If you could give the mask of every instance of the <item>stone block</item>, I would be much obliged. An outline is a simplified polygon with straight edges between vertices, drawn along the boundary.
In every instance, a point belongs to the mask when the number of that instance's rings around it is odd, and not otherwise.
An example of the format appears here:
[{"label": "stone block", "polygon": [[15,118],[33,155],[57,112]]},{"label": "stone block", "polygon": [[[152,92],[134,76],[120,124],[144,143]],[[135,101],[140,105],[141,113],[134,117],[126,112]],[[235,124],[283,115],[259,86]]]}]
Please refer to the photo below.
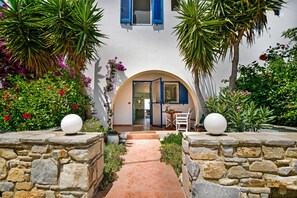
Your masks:
[{"label": "stone block", "polygon": [[297,159],[293,159],[290,163],[290,167],[292,167],[292,172],[296,174],[297,174]]},{"label": "stone block", "polygon": [[25,173],[23,169],[16,168],[12,168],[12,170],[11,168],[8,174],[7,181],[16,182],[21,182],[25,181]]},{"label": "stone block", "polygon": [[189,153],[189,142],[187,140],[183,139],[182,140],[182,146],[183,150],[185,153]]},{"label": "stone block", "polygon": [[186,165],[185,164],[185,156],[186,156],[185,152],[182,152],[182,164]]},{"label": "stone block", "polygon": [[235,162],[224,162],[225,167],[228,168],[233,167],[231,166],[236,166],[239,164]]},{"label": "stone block", "polygon": [[228,171],[227,177],[228,176],[230,178],[236,179],[245,178],[249,177],[249,172],[246,170],[241,166],[233,166],[235,167],[231,167]]},{"label": "stone block", "polygon": [[264,187],[266,183],[264,179],[260,179],[248,178],[243,178],[245,179],[240,179],[240,186],[245,187]]},{"label": "stone block", "polygon": [[48,190],[46,191],[45,192],[45,198],[56,198],[55,193],[54,191]]},{"label": "stone block", "polygon": [[270,188],[264,188],[266,187],[262,188],[251,187],[250,189],[249,187],[249,191],[252,193],[261,194],[261,193],[265,193],[270,194],[271,191]]},{"label": "stone block", "polygon": [[291,160],[285,159],[283,160],[276,160],[276,165],[279,166],[288,166],[290,164]]},{"label": "stone block", "polygon": [[29,151],[30,150],[19,150],[18,152],[17,150],[17,155],[21,156],[25,156],[28,155]]},{"label": "stone block", "polygon": [[201,180],[198,180],[193,182],[192,197],[195,198],[207,198],[205,197],[226,198],[228,197],[233,198],[240,198],[240,189],[237,187],[226,186],[222,186],[217,184],[212,183]]},{"label": "stone block", "polygon": [[277,167],[272,161],[268,160],[262,160],[264,161],[259,162],[261,161],[256,161],[251,164],[249,168],[250,171],[262,172],[267,173],[276,173],[277,171]]},{"label": "stone block", "polygon": [[251,158],[260,157],[261,155],[261,148],[259,147],[238,147],[236,153],[238,157]]},{"label": "stone block", "polygon": [[239,140],[233,137],[229,136],[229,134],[225,135],[227,136],[217,136],[217,137],[222,145],[230,145],[234,146],[239,144]]},{"label": "stone block", "polygon": [[261,198],[269,198],[269,194],[263,193],[261,193]]},{"label": "stone block", "polygon": [[0,157],[2,157],[6,159],[13,159],[17,157],[17,155],[14,151],[13,149],[5,149],[1,148],[0,151]]},{"label": "stone block", "polygon": [[226,157],[233,157],[234,149],[233,147],[223,146],[221,146],[222,154]]},{"label": "stone block", "polygon": [[297,158],[297,148],[288,148],[286,152],[286,156],[289,157],[293,158]]},{"label": "stone block", "polygon": [[262,150],[264,154],[264,158],[267,159],[283,159],[284,157],[284,148],[278,147],[268,147],[264,146],[263,145]]},{"label": "stone block", "polygon": [[21,161],[31,162],[33,159],[32,157],[26,156],[18,156],[17,159],[19,159]]},{"label": "stone block", "polygon": [[37,189],[36,187],[32,189],[30,193],[30,196],[36,198],[44,198],[45,194],[45,191],[43,190]]},{"label": "stone block", "polygon": [[64,158],[68,156],[68,154],[66,150],[62,149],[60,150],[53,150],[52,153],[52,157],[56,159]]},{"label": "stone block", "polygon": [[88,174],[88,165],[86,164],[65,164],[61,172],[60,181],[60,186],[62,189],[73,188],[77,188],[86,191],[89,189]]},{"label": "stone block", "polygon": [[252,178],[262,178],[263,173],[259,172],[249,172],[249,176]]},{"label": "stone block", "polygon": [[189,175],[190,173],[191,178],[195,178],[198,177],[199,171],[199,169],[198,162],[193,160],[187,155],[186,158],[186,166],[188,170]]},{"label": "stone block", "polygon": [[88,150],[76,149],[74,149],[68,152],[68,153],[70,157],[76,161],[82,162],[86,162],[88,159]]},{"label": "stone block", "polygon": [[236,185],[240,182],[238,181],[240,180],[236,179],[223,178],[219,179],[219,184],[226,186],[229,186]]},{"label": "stone block", "polygon": [[241,193],[241,197],[239,198],[248,198],[248,194],[246,193]]},{"label": "stone block", "polygon": [[27,168],[27,169],[31,168],[32,164],[32,162],[27,162],[21,161],[18,163],[18,167],[21,168]]},{"label": "stone block", "polygon": [[48,147],[49,149],[48,145],[41,146],[37,145],[33,145],[31,151],[33,153],[38,153],[43,154],[48,152]]},{"label": "stone block", "polygon": [[17,182],[15,187],[16,187],[17,190],[27,190],[28,191],[32,189],[33,188],[33,184],[30,182],[21,182],[23,183]]},{"label": "stone block", "polygon": [[203,168],[203,177],[207,179],[219,179],[223,177],[226,173],[227,171],[223,162],[217,161],[210,161],[212,162],[208,162],[204,163]]},{"label": "stone block", "polygon": [[31,197],[30,192],[31,191],[17,191],[16,193],[15,191],[14,198],[27,198]]},{"label": "stone block", "polygon": [[70,162],[71,158],[62,158],[59,160],[60,164],[66,164]]},{"label": "stone block", "polygon": [[212,160],[218,158],[218,150],[214,149],[207,148],[203,147],[191,147],[189,153],[190,151],[190,155],[192,159],[197,159],[208,160]]},{"label": "stone block", "polygon": [[258,161],[262,161],[262,158],[258,157],[260,158],[248,158],[248,162],[253,163],[251,162]]},{"label": "stone block", "polygon": [[226,162],[230,162],[243,163],[247,162],[247,159],[245,158],[225,158],[224,161]]},{"label": "stone block", "polygon": [[2,198],[12,198],[13,196],[13,192],[3,192],[2,194]]},{"label": "stone block", "polygon": [[294,168],[290,167],[282,167],[277,169],[279,170],[277,171],[279,175],[285,176],[289,175],[289,174],[292,170]]},{"label": "stone block", "polygon": [[185,193],[187,198],[191,198],[190,187],[191,183],[190,182],[188,171],[186,167],[187,166],[182,165],[182,182],[183,180],[182,184],[184,185],[182,185],[184,192]]},{"label": "stone block", "polygon": [[259,194],[248,193],[248,198],[261,198]]},{"label": "stone block", "polygon": [[274,187],[278,188],[281,187],[286,188],[288,186],[295,184],[297,184],[297,176],[288,176],[284,177],[276,175],[268,174],[264,174],[263,178],[267,181],[266,182],[267,187],[273,188]]},{"label": "stone block", "polygon": [[41,154],[39,153],[33,153],[31,152],[27,155],[30,157],[34,159],[38,159],[41,158]]},{"label": "stone block", "polygon": [[101,141],[99,141],[93,145],[89,148],[88,149],[87,151],[88,153],[87,159],[90,160],[94,159],[97,156],[103,154],[104,150],[100,149],[102,148],[101,144],[105,144]]},{"label": "stone block", "polygon": [[14,183],[5,181],[6,182],[0,182],[0,191],[3,192],[8,191],[12,191],[14,187]]},{"label": "stone block", "polygon": [[44,184],[57,184],[58,176],[58,167],[57,163],[54,159],[48,158],[50,159],[38,159],[33,161],[32,164],[31,176],[31,180],[33,183]]},{"label": "stone block", "polygon": [[7,170],[6,161],[4,158],[0,157],[0,180],[6,178],[7,174]]}]

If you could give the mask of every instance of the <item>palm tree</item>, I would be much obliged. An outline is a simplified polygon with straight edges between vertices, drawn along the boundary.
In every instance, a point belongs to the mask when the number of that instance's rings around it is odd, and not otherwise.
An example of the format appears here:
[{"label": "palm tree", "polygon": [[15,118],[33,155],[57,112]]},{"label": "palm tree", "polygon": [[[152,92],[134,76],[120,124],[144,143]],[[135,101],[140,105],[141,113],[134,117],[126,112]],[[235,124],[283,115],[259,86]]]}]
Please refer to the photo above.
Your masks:
[{"label": "palm tree", "polygon": [[232,68],[231,75],[229,79],[229,86],[232,90],[236,87],[236,83],[238,67],[239,57],[239,46],[241,42],[243,37],[246,37],[247,43],[251,45],[254,43],[256,34],[261,35],[266,28],[267,24],[267,11],[272,11],[277,12],[285,2],[282,0],[210,0],[209,10],[215,17],[217,19],[225,20],[227,23],[222,24],[222,34],[224,34],[224,43],[229,44],[231,54],[232,58]]},{"label": "palm tree", "polygon": [[57,57],[66,56],[74,64],[73,69],[78,73],[85,68],[85,61],[94,59],[97,54],[96,48],[103,44],[100,39],[106,36],[100,32],[97,26],[103,15],[103,10],[98,8],[94,3],[95,0],[9,0],[7,4],[9,9],[3,9],[4,20],[0,22],[0,38],[4,38],[4,43],[7,49],[12,52],[12,57],[14,61],[19,62],[31,70],[36,72],[39,77],[51,70],[55,70],[55,64]]},{"label": "palm tree", "polygon": [[190,0],[186,1],[180,1],[179,3],[180,7],[178,12],[180,21],[179,24],[174,27],[174,31],[177,36],[178,44],[179,51],[182,56],[186,66],[193,74],[195,78],[195,86],[200,104],[201,104],[203,112],[206,116],[206,112],[203,98],[200,87],[199,78],[200,76],[204,76],[211,75],[211,73],[214,69],[214,64],[217,60],[217,57],[219,57],[223,50],[219,37],[218,30],[223,22],[223,21],[215,19],[214,15],[209,11],[210,2],[202,0]]}]

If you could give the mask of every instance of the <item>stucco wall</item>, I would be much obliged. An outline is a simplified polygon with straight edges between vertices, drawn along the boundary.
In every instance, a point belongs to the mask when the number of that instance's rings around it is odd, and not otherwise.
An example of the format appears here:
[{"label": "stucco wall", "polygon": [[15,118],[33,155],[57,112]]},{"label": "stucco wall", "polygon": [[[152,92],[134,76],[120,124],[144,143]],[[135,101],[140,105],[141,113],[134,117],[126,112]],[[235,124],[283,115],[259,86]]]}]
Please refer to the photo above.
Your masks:
[{"label": "stucco wall", "polygon": [[[108,39],[102,40],[107,44],[98,49],[101,59],[90,63],[86,72],[93,78],[92,87],[94,94],[94,100],[96,104],[95,108],[97,112],[96,116],[103,119],[106,115],[104,111],[98,104],[103,102],[102,93],[102,88],[105,84],[105,80],[106,70],[105,66],[108,60],[117,56],[127,68],[120,78],[120,84],[132,76],[141,72],[151,70],[162,70],[167,71],[181,78],[191,87],[193,87],[193,78],[190,72],[186,69],[178,52],[176,37],[173,33],[173,27],[178,23],[178,19],[176,18],[177,12],[171,10],[171,0],[164,0],[164,25],[159,25],[133,26],[120,24],[120,0],[98,0],[98,6],[104,8],[104,15],[100,25],[102,32],[108,35]],[[297,27],[297,15],[296,11],[297,7],[297,1],[292,0],[287,3],[286,7],[281,10],[280,18],[271,13],[268,14],[268,31],[264,33],[262,37],[256,39],[256,43],[249,48],[244,41],[240,49],[240,64],[247,64],[258,59],[259,55],[267,49],[270,45],[274,45],[278,42],[282,43],[286,41],[281,37],[281,33],[290,27]],[[202,82],[204,95],[207,96],[219,91],[219,87],[224,85],[221,82],[222,79],[228,79],[230,75],[230,68],[231,62],[228,55],[225,61],[217,63],[216,71],[212,73],[213,79]],[[210,86],[214,83],[214,87]]]}]

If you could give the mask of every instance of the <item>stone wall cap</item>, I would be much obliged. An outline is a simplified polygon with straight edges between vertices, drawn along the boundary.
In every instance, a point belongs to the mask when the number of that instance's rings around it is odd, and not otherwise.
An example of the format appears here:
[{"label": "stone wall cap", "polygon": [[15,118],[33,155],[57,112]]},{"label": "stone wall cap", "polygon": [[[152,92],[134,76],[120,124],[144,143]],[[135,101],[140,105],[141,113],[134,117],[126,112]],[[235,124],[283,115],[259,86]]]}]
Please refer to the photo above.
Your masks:
[{"label": "stone wall cap", "polygon": [[99,138],[103,137],[103,133],[79,133],[74,135],[70,135],[60,136],[52,137],[48,139],[49,143],[60,144],[88,144],[92,142],[97,139],[101,139]]},{"label": "stone wall cap", "polygon": [[202,146],[206,146],[229,145],[233,145],[242,144],[251,146],[254,145],[260,145],[264,144],[270,146],[291,146],[297,143],[297,133],[279,132],[257,132],[225,133],[222,135],[217,136],[213,136],[208,133],[203,132],[201,133],[194,132],[196,133],[184,133],[184,138],[190,142],[190,145]]},{"label": "stone wall cap", "polygon": [[102,138],[104,134],[100,133],[81,133],[81,132],[75,135],[67,136],[62,132],[55,132],[35,131],[28,131],[24,132],[9,132],[0,134],[0,145],[6,145],[10,144],[14,145],[18,145],[22,143],[38,143],[42,144],[46,143],[67,144],[88,144],[92,142],[96,139]]}]

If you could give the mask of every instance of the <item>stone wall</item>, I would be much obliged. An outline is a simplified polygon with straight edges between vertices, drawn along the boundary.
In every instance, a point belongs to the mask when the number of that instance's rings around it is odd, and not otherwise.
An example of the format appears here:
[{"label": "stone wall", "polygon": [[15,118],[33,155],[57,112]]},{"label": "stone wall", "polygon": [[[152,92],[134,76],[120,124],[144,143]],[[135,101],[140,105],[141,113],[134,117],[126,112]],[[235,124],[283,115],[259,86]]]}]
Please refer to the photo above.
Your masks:
[{"label": "stone wall", "polygon": [[247,198],[290,197],[297,197],[297,133],[253,133],[247,132],[245,133],[227,133],[221,136],[212,136],[206,133],[185,133],[183,140],[183,163],[182,172],[183,188],[187,197],[203,198],[207,197],[224,198]]},{"label": "stone wall", "polygon": [[102,177],[104,164],[103,157],[103,151],[104,141],[101,133],[80,133],[76,135],[66,136],[61,132],[18,132],[14,133],[5,133],[0,135],[0,191],[3,198],[8,198],[12,197],[19,198],[27,198],[31,197],[38,198],[64,198],[93,197],[97,190]]}]

